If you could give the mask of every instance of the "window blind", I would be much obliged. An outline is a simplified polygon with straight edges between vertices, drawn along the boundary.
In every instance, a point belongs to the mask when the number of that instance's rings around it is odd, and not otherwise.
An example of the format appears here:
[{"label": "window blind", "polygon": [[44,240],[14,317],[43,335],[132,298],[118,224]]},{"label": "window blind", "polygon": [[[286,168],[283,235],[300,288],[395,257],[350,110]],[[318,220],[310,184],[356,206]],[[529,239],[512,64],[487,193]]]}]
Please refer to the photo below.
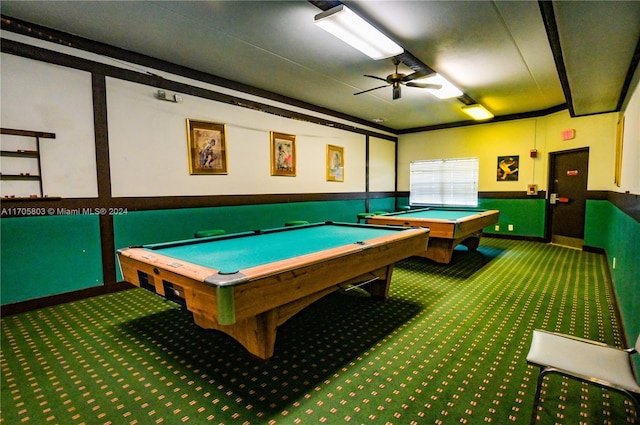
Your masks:
[{"label": "window blind", "polygon": [[478,158],[455,158],[451,159],[444,159],[416,161],[410,163],[410,205],[421,206],[467,206],[476,207],[478,203],[478,178],[479,162]]}]

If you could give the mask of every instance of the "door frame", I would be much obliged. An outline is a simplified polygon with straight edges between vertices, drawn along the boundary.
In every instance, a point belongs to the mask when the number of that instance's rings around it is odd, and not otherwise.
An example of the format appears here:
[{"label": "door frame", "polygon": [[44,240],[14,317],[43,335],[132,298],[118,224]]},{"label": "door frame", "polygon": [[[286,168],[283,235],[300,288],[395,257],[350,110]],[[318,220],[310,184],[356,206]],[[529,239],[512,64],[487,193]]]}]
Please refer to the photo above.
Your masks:
[{"label": "door frame", "polygon": [[[552,235],[553,223],[552,219],[553,213],[553,206],[551,203],[551,193],[555,193],[554,191],[555,187],[554,178],[557,156],[563,154],[583,152],[587,152],[589,158],[590,150],[588,146],[579,148],[565,150],[559,151],[549,152],[548,161],[547,192],[545,202],[545,213],[546,217],[545,224],[545,235],[544,240],[548,243],[552,242]],[[587,191],[588,193],[588,186]]]}]

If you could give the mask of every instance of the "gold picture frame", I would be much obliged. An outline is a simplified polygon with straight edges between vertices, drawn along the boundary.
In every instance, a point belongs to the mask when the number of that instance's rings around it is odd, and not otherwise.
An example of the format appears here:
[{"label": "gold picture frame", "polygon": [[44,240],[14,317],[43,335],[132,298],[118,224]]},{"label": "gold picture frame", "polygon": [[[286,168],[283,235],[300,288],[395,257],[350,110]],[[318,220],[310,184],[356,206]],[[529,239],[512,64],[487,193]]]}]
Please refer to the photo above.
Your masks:
[{"label": "gold picture frame", "polygon": [[225,124],[187,119],[186,121],[189,158],[189,171],[191,175],[204,174],[228,174],[227,163],[226,128]]},{"label": "gold picture frame", "polygon": [[622,167],[623,145],[624,131],[624,127],[625,115],[620,115],[617,125],[616,140],[615,168],[614,177],[614,183],[617,187],[621,187]]},{"label": "gold picture frame", "polygon": [[326,181],[344,182],[344,148],[339,146],[327,145],[326,152]]},{"label": "gold picture frame", "polygon": [[270,145],[271,156],[271,175],[276,176],[296,176],[296,136],[277,132],[270,132],[270,137],[271,141]]}]

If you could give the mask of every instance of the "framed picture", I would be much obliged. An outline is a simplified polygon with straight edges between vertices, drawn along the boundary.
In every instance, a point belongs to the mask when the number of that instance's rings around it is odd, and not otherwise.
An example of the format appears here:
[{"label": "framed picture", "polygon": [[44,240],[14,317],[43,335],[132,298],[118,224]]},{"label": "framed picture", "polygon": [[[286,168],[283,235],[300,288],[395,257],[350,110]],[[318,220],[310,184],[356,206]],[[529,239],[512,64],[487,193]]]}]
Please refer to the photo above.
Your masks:
[{"label": "framed picture", "polygon": [[186,119],[189,156],[189,168],[190,174],[227,174],[227,158],[226,135],[226,129],[224,124]]},{"label": "framed picture", "polygon": [[518,181],[519,159],[519,155],[511,155],[509,156],[499,156],[497,159],[497,181]]},{"label": "framed picture", "polygon": [[296,136],[275,132],[271,132],[271,175],[280,176],[296,176]]},{"label": "framed picture", "polygon": [[623,114],[619,119],[617,124],[616,141],[615,171],[614,178],[614,183],[617,187],[621,187],[622,162],[623,150],[624,126],[625,118]]},{"label": "framed picture", "polygon": [[331,145],[327,145],[326,154],[326,180],[331,181],[344,182],[344,148],[342,147]]}]

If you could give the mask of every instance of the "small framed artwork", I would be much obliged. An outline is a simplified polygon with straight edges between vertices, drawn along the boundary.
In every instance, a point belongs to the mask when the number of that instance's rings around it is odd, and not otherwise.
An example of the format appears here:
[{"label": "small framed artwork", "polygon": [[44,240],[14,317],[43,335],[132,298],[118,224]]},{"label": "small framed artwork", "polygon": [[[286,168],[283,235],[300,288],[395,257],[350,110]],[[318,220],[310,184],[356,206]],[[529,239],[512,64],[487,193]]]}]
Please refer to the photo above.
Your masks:
[{"label": "small framed artwork", "polygon": [[189,155],[189,168],[190,174],[227,174],[227,157],[226,134],[226,128],[224,124],[187,119],[187,135]]},{"label": "small framed artwork", "polygon": [[327,145],[326,154],[326,180],[331,181],[344,182],[344,148],[342,147],[331,145]]},{"label": "small framed artwork", "polygon": [[519,155],[511,155],[509,156],[499,156],[497,159],[497,181],[518,181],[519,161]]},{"label": "small framed artwork", "polygon": [[278,176],[296,176],[296,136],[282,133],[271,132],[271,175]]},{"label": "small framed artwork", "polygon": [[621,187],[622,161],[623,148],[624,128],[624,124],[625,118],[623,114],[619,119],[617,124],[616,141],[615,171],[614,178],[614,183],[617,187]]}]

